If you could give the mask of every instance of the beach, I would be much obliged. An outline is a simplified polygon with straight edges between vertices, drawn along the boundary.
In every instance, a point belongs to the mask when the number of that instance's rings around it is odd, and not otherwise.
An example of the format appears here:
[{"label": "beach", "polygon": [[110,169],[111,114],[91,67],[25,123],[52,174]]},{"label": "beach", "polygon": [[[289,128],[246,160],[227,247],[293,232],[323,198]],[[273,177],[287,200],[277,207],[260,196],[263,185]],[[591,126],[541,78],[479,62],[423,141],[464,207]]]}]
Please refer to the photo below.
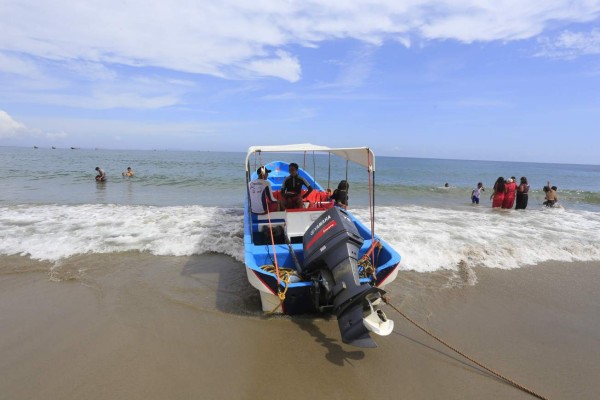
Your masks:
[{"label": "beach", "polygon": [[[63,399],[254,399],[274,396],[291,399],[360,399],[381,397],[411,399],[459,399],[484,398],[525,399],[533,397],[494,377],[424,334],[386,305],[384,310],[396,325],[390,337],[376,337],[378,349],[360,349],[341,343],[335,318],[263,316],[257,294],[247,282],[243,264],[227,255],[211,253],[185,257],[163,256],[133,252],[79,255],[57,262],[36,261],[24,256],[0,256],[0,399],[58,398]],[[474,268],[462,272],[440,270],[428,273],[401,270],[397,280],[387,287],[392,303],[423,326],[483,364],[549,399],[590,399],[597,398],[600,351],[600,264],[596,262],[548,262],[516,269]]]},{"label": "beach", "polygon": [[[382,308],[396,324],[392,335],[375,338],[377,349],[360,349],[342,343],[335,317],[263,315],[258,292],[249,284],[244,264],[243,202],[245,193],[243,153],[79,150],[0,148],[0,387],[0,399],[261,399],[275,396],[288,399],[357,399],[378,398],[427,399],[523,399],[532,398],[443,346],[387,306]],[[477,361],[549,399],[594,399],[600,390],[598,360],[600,356],[600,189],[596,178],[599,166],[396,158],[378,158],[376,233],[402,255],[398,278],[387,287],[392,304],[419,324]],[[493,210],[487,197],[481,206],[471,206],[470,195],[473,183],[483,180],[487,187],[500,175],[527,175],[533,188],[545,184],[547,175],[558,185],[563,209],[542,208],[539,189],[531,192],[528,210]],[[370,214],[365,175],[351,170],[351,213],[366,223]],[[107,171],[109,181],[99,184],[93,181],[97,164]],[[137,173],[130,180],[120,173],[129,164]],[[338,182],[343,169],[334,166],[331,181]],[[450,189],[437,189],[443,181],[452,181]],[[322,170],[318,179],[328,182]]]}]

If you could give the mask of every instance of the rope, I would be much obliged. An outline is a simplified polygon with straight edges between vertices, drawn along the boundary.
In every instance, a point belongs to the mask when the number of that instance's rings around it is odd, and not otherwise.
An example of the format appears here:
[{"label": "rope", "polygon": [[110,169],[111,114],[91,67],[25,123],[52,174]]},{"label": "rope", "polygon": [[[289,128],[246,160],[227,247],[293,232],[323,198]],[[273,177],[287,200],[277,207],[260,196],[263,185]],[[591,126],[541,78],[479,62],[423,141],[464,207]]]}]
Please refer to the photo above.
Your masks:
[{"label": "rope", "polygon": [[363,257],[357,263],[358,267],[363,267],[358,269],[359,277],[360,278],[367,278],[373,275],[373,279],[376,280],[375,267],[374,269],[373,265],[368,257]]},{"label": "rope", "polygon": [[346,165],[345,176],[345,180],[348,181],[348,174],[349,162],[350,161],[346,160]]},{"label": "rope", "polygon": [[[358,262],[358,266],[363,267],[363,273],[361,277],[366,277],[373,276],[373,280],[377,280],[376,273],[376,267],[378,258],[382,248],[382,244],[378,241],[374,241],[371,246],[369,250],[365,253]],[[378,248],[377,256],[374,257],[374,263],[371,262],[371,256],[375,248]],[[360,277],[360,270],[359,275]]]},{"label": "rope", "polygon": [[278,291],[279,293],[280,280],[278,264],[277,260],[276,247],[275,247],[273,231],[271,222],[270,215],[269,207],[267,205],[267,212],[269,227],[271,239],[272,249],[273,247],[274,261],[277,279]]},{"label": "rope", "polygon": [[[375,242],[375,232],[374,234],[375,229],[374,224],[375,224],[374,217],[374,188],[372,180],[372,175],[371,153],[369,149],[367,149],[368,155],[368,166],[367,170],[368,174],[368,182],[369,204],[369,208],[371,231],[371,239],[374,244]],[[373,264],[375,261],[373,258]]]},{"label": "rope", "polygon": [[283,293],[281,291],[281,283],[280,270],[278,264],[275,244],[274,242],[274,238],[272,226],[270,215],[269,207],[267,207],[267,212],[271,241],[274,257],[274,264],[275,272],[277,280],[277,294],[280,300],[279,305],[273,310],[269,314],[274,313],[278,308],[282,306],[285,299],[285,294],[287,291],[289,280],[289,275],[286,284],[285,289]]},{"label": "rope", "polygon": [[[267,209],[267,213],[270,233],[271,239],[271,244],[273,249],[274,259],[274,270],[277,280],[277,294],[280,301],[278,305],[270,312],[267,314],[273,314],[278,308],[282,307],[288,288],[291,274],[286,270],[290,270],[286,268],[279,268],[278,264],[275,244],[272,223],[270,217],[270,211],[268,206]],[[283,292],[281,290],[282,274],[283,272],[283,281],[285,285]],[[264,266],[260,268],[265,269]]]},{"label": "rope", "polygon": [[[276,248],[274,240],[273,228],[270,216],[270,210],[267,205],[267,212],[269,228],[271,240],[271,244],[273,249],[274,260],[274,271],[267,271],[270,272],[274,272],[276,276],[277,280],[277,295],[280,301],[278,305],[270,312],[267,314],[273,314],[278,308],[282,307],[283,303],[285,299],[289,284],[290,277],[291,275],[287,268],[279,268],[277,259]],[[283,291],[281,289],[281,285],[282,279],[285,284],[285,287]],[[262,157],[260,152],[258,156],[261,156],[261,166],[262,164]],[[264,265],[262,268],[266,270]]]},{"label": "rope", "polygon": [[313,181],[312,183],[313,189],[316,185],[316,156],[314,150],[313,153],[313,176],[312,174]]},{"label": "rope", "polygon": [[331,154],[329,151],[328,156],[329,156],[328,163],[328,175],[327,188],[331,188],[330,179],[331,181]]},{"label": "rope", "polygon": [[414,321],[392,304],[387,296],[383,296],[383,301],[407,320],[422,331],[448,348],[468,360],[500,379],[521,390],[541,400],[548,400],[547,398],[527,388],[480,363],[444,341]]},{"label": "rope", "polygon": [[[278,296],[280,301],[278,305],[274,309],[267,313],[268,315],[275,313],[283,304],[289,285],[292,274],[293,275],[299,276],[295,270],[290,268],[279,268],[275,265],[264,265],[260,268],[267,272],[274,273],[277,275],[278,283]],[[283,291],[280,290],[280,281],[285,283],[285,287]]]}]

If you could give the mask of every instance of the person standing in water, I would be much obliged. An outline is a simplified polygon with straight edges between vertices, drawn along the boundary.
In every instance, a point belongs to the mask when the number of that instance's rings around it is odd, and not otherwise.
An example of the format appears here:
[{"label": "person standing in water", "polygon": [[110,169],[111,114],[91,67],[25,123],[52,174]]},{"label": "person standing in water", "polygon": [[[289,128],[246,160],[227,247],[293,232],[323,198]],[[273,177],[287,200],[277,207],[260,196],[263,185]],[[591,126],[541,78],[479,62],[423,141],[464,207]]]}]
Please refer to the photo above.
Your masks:
[{"label": "person standing in water", "polygon": [[517,187],[516,196],[516,204],[515,209],[526,209],[528,202],[528,197],[529,185],[526,177],[521,177],[519,186]]},{"label": "person standing in water", "polygon": [[517,186],[515,177],[511,177],[505,185],[506,187],[506,193],[503,201],[502,208],[507,209],[512,209],[515,201],[516,188]]},{"label": "person standing in water", "polygon": [[547,186],[544,187],[543,190],[545,193],[545,200],[546,200],[543,204],[544,206],[549,207],[553,207],[557,203],[558,199],[556,192],[555,186],[551,187],[549,182],[547,182]]},{"label": "person standing in water", "polygon": [[494,191],[490,198],[492,201],[492,208],[498,208],[502,207],[503,203],[505,197],[506,189],[505,181],[503,177],[499,177],[494,185]]},{"label": "person standing in water", "polygon": [[134,175],[133,171],[132,171],[131,167],[127,167],[126,172],[125,170],[122,174],[122,176],[127,177],[133,177]]},{"label": "person standing in water", "polygon": [[472,204],[476,204],[478,205],[480,201],[480,198],[481,192],[485,190],[482,182],[478,182],[477,186],[476,187],[472,192],[471,196]]}]

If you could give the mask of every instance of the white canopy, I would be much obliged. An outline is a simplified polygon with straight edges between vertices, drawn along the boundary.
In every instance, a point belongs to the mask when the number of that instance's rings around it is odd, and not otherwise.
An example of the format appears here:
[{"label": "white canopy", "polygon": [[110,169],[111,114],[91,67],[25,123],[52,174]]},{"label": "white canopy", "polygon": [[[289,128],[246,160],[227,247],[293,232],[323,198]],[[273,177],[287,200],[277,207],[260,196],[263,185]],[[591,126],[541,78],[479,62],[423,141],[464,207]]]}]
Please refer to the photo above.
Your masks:
[{"label": "white canopy", "polygon": [[369,147],[346,148],[330,148],[325,146],[315,145],[308,143],[303,144],[296,144],[272,146],[253,146],[248,149],[246,160],[246,168],[248,171],[249,159],[253,153],[260,152],[317,152],[334,154],[347,160],[351,161],[368,168],[371,172],[375,170],[375,157],[373,152]]}]

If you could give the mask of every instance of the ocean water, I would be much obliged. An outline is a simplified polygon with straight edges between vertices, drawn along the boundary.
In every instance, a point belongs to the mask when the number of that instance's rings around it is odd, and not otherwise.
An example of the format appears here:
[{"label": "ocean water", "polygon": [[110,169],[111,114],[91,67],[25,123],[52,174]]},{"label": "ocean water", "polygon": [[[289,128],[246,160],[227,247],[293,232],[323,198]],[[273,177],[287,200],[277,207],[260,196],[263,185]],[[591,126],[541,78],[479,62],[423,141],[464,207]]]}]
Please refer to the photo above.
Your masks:
[{"label": "ocean water", "polygon": [[[56,263],[77,255],[137,251],[160,255],[183,256],[216,252],[243,262],[243,203],[245,194],[244,153],[63,149],[44,149],[0,147],[0,255],[20,255]],[[551,260],[566,261],[600,261],[600,166],[423,159],[378,157],[376,161],[376,231],[403,256],[401,269],[418,271],[457,270],[465,267],[516,268]],[[480,206],[470,205],[470,192],[479,180],[491,188],[498,176],[526,176],[531,186],[528,210],[491,210],[490,190],[484,191]],[[335,187],[338,181],[346,178],[344,161],[311,155],[289,155],[284,161],[295,161],[304,166],[324,186]],[[358,167],[352,165],[348,174],[351,212],[367,223],[369,214],[368,175]],[[546,209],[542,205],[544,195],[541,189],[548,180],[557,187],[562,208]],[[96,165],[107,171],[108,182],[95,183]],[[282,157],[251,159],[251,167]],[[137,176],[128,179],[120,175],[130,165]]]}]

